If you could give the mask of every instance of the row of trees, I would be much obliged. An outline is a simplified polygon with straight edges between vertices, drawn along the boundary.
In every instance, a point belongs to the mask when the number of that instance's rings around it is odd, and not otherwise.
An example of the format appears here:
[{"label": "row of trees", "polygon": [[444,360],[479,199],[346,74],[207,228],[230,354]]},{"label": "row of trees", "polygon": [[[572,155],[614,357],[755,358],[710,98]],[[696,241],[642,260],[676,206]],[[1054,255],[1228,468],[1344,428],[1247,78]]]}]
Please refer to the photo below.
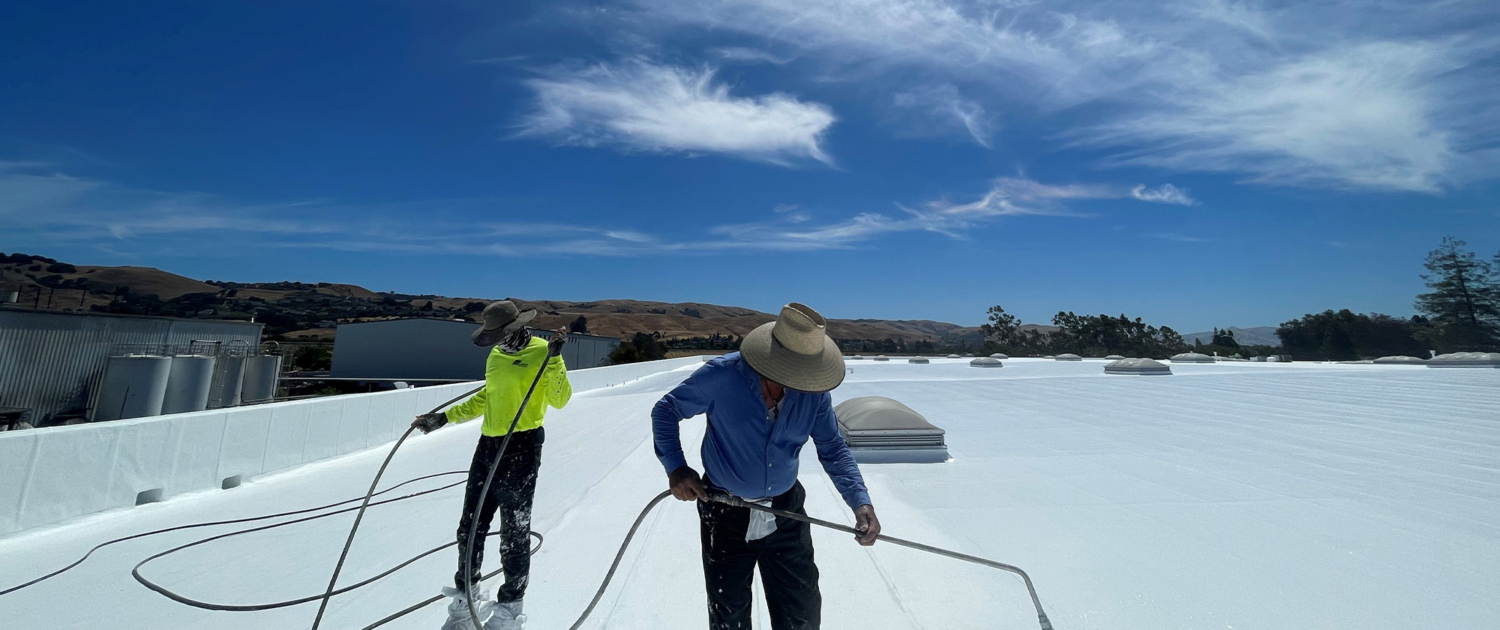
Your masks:
[{"label": "row of trees", "polygon": [[1448,237],[1425,258],[1423,279],[1429,290],[1417,296],[1415,306],[1419,314],[1410,318],[1329,310],[1282,323],[1277,331],[1281,346],[1241,345],[1231,331],[1215,328],[1208,345],[1196,339],[1191,347],[1172,328],[1150,326],[1138,318],[1081,315],[1060,311],[1052,320],[1056,330],[1023,329],[1020,320],[997,306],[988,309],[988,322],[981,327],[985,337],[984,351],[1021,355],[1072,353],[1097,356],[1107,354],[1160,358],[1191,349],[1206,354],[1247,357],[1287,354],[1298,360],[1353,360],[1395,355],[1426,357],[1433,352],[1500,351],[1500,253],[1495,254],[1493,262],[1479,258],[1462,240]]},{"label": "row of trees", "polygon": [[1500,351],[1500,253],[1496,253],[1493,262],[1481,259],[1461,240],[1446,236],[1438,248],[1429,253],[1424,263],[1427,273],[1422,275],[1429,292],[1417,295],[1415,305],[1419,315],[1408,318],[1330,310],[1283,323],[1276,331],[1287,353],[1300,360],[1347,360],[1396,355],[1427,357],[1431,352]]},{"label": "row of trees", "polygon": [[1117,317],[1106,315],[1081,315],[1070,312],[1059,312],[1051,319],[1057,330],[1023,329],[1020,319],[1006,312],[998,305],[988,309],[988,322],[980,327],[986,339],[982,351],[986,353],[1000,352],[1022,356],[1048,354],[1071,353],[1087,356],[1118,354],[1135,357],[1165,357],[1187,350],[1187,345],[1181,335],[1169,327],[1156,327],[1145,323],[1139,318],[1132,319],[1123,314]]}]

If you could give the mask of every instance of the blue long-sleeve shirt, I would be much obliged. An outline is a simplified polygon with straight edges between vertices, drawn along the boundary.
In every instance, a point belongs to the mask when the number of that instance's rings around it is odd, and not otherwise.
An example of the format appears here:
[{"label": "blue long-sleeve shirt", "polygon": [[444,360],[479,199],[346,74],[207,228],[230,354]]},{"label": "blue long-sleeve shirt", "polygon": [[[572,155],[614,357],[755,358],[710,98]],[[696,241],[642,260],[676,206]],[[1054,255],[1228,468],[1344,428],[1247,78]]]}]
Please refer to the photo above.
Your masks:
[{"label": "blue long-sleeve shirt", "polygon": [[748,500],[775,497],[791,489],[797,477],[800,451],[810,437],[814,442],[820,462],[851,509],[871,503],[859,469],[838,429],[829,393],[809,393],[786,389],[778,415],[767,409],[761,389],[761,377],[735,352],[709,361],[662,398],[651,412],[656,455],[669,473],[687,464],[680,443],[679,422],[706,412],[708,429],[701,448],[703,465],[712,484]]}]

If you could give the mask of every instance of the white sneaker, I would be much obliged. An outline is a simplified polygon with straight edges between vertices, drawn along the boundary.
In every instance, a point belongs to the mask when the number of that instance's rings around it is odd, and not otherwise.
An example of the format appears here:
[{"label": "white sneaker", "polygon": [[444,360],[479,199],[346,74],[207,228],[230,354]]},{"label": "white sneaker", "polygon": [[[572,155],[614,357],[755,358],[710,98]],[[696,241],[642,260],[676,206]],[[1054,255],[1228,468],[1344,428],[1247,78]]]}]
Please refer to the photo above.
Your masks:
[{"label": "white sneaker", "polygon": [[[448,608],[449,617],[442,626],[440,630],[474,630],[468,602],[470,598],[454,587],[445,587],[441,590],[443,595],[452,598]],[[488,627],[486,620],[493,616],[495,605],[484,591],[481,585],[474,584],[471,593],[480,621]]]},{"label": "white sneaker", "polygon": [[514,602],[493,604],[493,614],[483,626],[483,630],[522,630],[527,618],[522,612],[523,602],[519,600]]}]

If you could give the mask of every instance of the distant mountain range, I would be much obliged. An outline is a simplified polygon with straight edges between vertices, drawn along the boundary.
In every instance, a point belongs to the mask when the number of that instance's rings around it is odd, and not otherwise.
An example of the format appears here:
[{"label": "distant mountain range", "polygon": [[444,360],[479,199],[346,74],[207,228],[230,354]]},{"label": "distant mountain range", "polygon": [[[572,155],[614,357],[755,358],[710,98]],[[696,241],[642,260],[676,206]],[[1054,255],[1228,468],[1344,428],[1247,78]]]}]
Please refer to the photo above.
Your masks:
[{"label": "distant mountain range", "polygon": [[[1263,345],[1278,346],[1282,343],[1276,334],[1277,327],[1263,326],[1259,327],[1245,328],[1231,326],[1227,329],[1234,333],[1236,341],[1242,345]],[[1212,331],[1187,334],[1182,335],[1186,342],[1192,345],[1197,339],[1204,344],[1212,343]]]},{"label": "distant mountain range", "polygon": [[[112,267],[76,266],[45,258],[16,255],[0,259],[0,290],[19,290],[21,305],[54,310],[89,310],[94,307],[118,309],[124,305],[156,314],[208,318],[245,318],[252,314],[290,340],[331,340],[336,322],[411,317],[452,317],[474,319],[476,306],[497,298],[456,297],[379,293],[348,284],[203,282],[154,268],[128,266]],[[743,336],[758,325],[773,320],[775,315],[747,308],[700,303],[670,303],[620,299],[579,302],[512,298],[523,308],[535,308],[540,312],[532,325],[542,328],[557,328],[584,316],[590,334],[622,338],[639,332],[660,334],[665,340],[722,335]],[[829,336],[842,340],[904,339],[908,343],[923,341],[956,343],[959,339],[976,346],[980,339],[979,328],[929,320],[829,319]]]}]

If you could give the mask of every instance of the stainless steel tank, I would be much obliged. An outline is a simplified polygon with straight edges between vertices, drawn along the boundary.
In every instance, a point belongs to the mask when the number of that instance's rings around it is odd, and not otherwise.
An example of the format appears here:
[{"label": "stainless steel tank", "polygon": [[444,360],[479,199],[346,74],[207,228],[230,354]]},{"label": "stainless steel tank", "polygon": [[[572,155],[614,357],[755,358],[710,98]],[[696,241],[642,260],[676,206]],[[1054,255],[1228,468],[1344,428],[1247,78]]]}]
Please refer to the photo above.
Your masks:
[{"label": "stainless steel tank", "polygon": [[148,355],[124,355],[109,358],[101,391],[93,416],[94,421],[113,420],[153,416],[161,414],[171,371],[172,357]]},{"label": "stainless steel tank", "polygon": [[243,403],[252,403],[268,401],[274,399],[279,380],[279,376],[281,364],[281,357],[277,355],[260,355],[246,358],[245,363],[242,396]]},{"label": "stainless steel tank", "polygon": [[161,413],[166,414],[200,411],[207,408],[214,375],[215,358],[211,356],[193,355],[176,355],[173,359],[165,397]]}]

